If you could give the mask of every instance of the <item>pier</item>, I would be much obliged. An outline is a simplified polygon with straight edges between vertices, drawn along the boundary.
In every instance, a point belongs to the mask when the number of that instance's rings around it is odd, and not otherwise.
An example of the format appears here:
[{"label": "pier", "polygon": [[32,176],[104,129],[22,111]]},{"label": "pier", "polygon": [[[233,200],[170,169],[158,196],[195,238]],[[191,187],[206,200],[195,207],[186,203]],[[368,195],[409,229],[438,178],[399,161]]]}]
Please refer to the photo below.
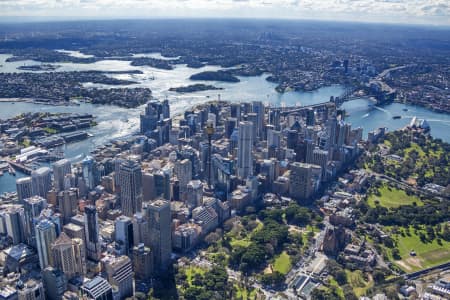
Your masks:
[{"label": "pier", "polygon": [[19,171],[28,175],[31,175],[31,172],[34,170],[22,164],[14,162],[9,160],[8,162],[12,168],[13,168]]}]

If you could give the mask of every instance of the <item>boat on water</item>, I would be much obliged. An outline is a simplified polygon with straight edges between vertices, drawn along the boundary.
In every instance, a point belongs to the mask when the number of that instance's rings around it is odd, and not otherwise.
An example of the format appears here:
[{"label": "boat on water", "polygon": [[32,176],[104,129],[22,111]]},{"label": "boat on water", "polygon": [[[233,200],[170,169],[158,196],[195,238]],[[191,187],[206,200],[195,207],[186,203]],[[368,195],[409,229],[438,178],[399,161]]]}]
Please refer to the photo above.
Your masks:
[{"label": "boat on water", "polygon": [[403,108],[403,111],[408,111],[408,109],[407,108]]},{"label": "boat on water", "polygon": [[401,119],[401,116],[397,115],[392,117],[394,119]]}]

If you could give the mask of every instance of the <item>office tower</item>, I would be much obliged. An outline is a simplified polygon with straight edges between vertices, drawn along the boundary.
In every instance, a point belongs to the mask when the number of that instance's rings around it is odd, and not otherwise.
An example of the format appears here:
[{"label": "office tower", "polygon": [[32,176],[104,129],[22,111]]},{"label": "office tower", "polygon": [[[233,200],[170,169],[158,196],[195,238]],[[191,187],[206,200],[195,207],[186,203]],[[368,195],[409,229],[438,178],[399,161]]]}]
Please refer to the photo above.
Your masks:
[{"label": "office tower", "polygon": [[225,122],[225,135],[227,138],[231,138],[230,137],[237,125],[237,118],[228,118]]},{"label": "office tower", "polygon": [[316,149],[313,150],[313,158],[312,162],[313,164],[321,166],[322,170],[322,181],[327,181],[327,177],[326,175],[328,162],[329,156],[329,152],[327,151],[316,148]]},{"label": "office tower", "polygon": [[143,195],[142,184],[142,174],[140,165],[138,162],[131,160],[127,160],[121,164],[119,172],[120,190],[121,201],[122,211],[124,215],[131,217],[137,212],[140,212],[142,208],[142,199]]},{"label": "office tower", "polygon": [[345,145],[348,140],[350,133],[351,129],[351,125],[346,123],[345,122],[341,120],[338,124],[337,127],[337,142],[336,142],[338,147]]},{"label": "office tower", "polygon": [[63,231],[72,239],[78,238],[79,239],[85,244],[85,233],[84,226],[80,226],[76,224],[72,223],[69,223],[63,226]]},{"label": "office tower", "polygon": [[42,167],[40,168],[31,172],[32,184],[32,189],[33,195],[37,195],[46,198],[47,194],[47,192],[51,189],[52,185],[51,176],[51,172],[50,168],[46,167]]},{"label": "office tower", "polygon": [[230,105],[231,113],[231,117],[237,119],[237,121],[240,121],[241,119],[241,104],[239,103],[233,103]]},{"label": "office tower", "polygon": [[303,142],[305,143],[306,153],[306,163],[312,163],[313,161],[313,152],[315,148],[315,146],[312,140],[308,139],[307,139]]},{"label": "office tower", "polygon": [[318,145],[319,149],[324,150],[329,150],[332,146],[330,145],[330,141],[329,134],[325,131],[320,131],[318,134]]},{"label": "office tower", "polygon": [[144,206],[145,212],[145,216],[148,220],[150,239],[150,247],[154,256],[155,269],[164,272],[169,267],[172,247],[171,236],[171,216],[170,203],[167,201],[161,199],[148,203]]},{"label": "office tower", "polygon": [[22,203],[24,199],[31,197],[33,194],[32,185],[32,181],[31,177],[24,177],[16,180],[16,187],[18,199],[20,203]]},{"label": "office tower", "polygon": [[36,220],[40,215],[40,214],[47,206],[47,200],[39,196],[34,196],[30,198],[24,199],[24,229],[25,239],[27,240],[27,244],[33,247],[36,247],[35,230],[35,224]]},{"label": "office tower", "polygon": [[55,241],[56,237],[56,232],[54,223],[47,219],[42,219],[36,226],[36,240],[37,250],[39,258],[39,263],[41,270],[52,264],[52,260],[51,249],[51,244]]},{"label": "office tower", "polygon": [[14,245],[24,242],[26,240],[24,234],[24,211],[22,208],[14,207],[6,211],[5,219],[7,235],[11,238]]},{"label": "office tower", "polygon": [[54,185],[57,191],[61,191],[65,189],[65,185],[64,183],[65,177],[67,174],[71,174],[71,164],[69,160],[67,159],[63,159],[54,163],[53,165]]},{"label": "office tower", "polygon": [[149,230],[149,224],[146,217],[144,217],[142,213],[136,213],[133,217],[132,221],[133,227],[133,241],[135,246],[141,243],[142,243],[146,244],[144,245],[150,247],[151,244]]},{"label": "office tower", "polygon": [[144,114],[140,114],[140,130],[141,134],[145,134],[150,131],[156,130],[158,123],[161,119],[165,119],[170,118],[170,107],[167,99],[162,103],[156,100],[152,100],[147,103]]},{"label": "office tower", "polygon": [[333,115],[327,120],[326,124],[329,137],[329,143],[330,147],[334,147],[336,145],[337,141],[337,129],[338,123],[335,115]]},{"label": "office tower", "polygon": [[321,167],[317,165],[295,162],[290,165],[289,186],[289,195],[293,198],[297,200],[307,200],[318,190],[320,183],[322,171],[321,172]]},{"label": "office tower", "polygon": [[244,121],[239,123],[239,132],[238,147],[237,170],[237,176],[243,179],[247,178],[249,176],[253,175],[253,161],[252,150],[254,137],[253,136],[253,122]]},{"label": "office tower", "polygon": [[158,170],[153,174],[154,178],[155,186],[155,191],[156,197],[162,197],[167,200],[170,200],[170,175],[169,173],[162,170]]},{"label": "office tower", "polygon": [[306,112],[306,125],[309,126],[314,126],[315,124],[315,113],[313,109],[312,108],[308,108]]},{"label": "office tower", "polygon": [[67,290],[67,278],[64,273],[60,270],[52,267],[48,267],[43,270],[42,275],[43,284],[45,291],[46,299],[51,300],[61,300],[65,291]]},{"label": "office tower", "polygon": [[265,115],[265,111],[264,104],[260,101],[253,101],[252,104],[252,112],[256,114],[257,116],[255,125],[256,129],[257,136],[260,140],[263,136],[264,120]]},{"label": "office tower", "polygon": [[186,198],[187,186],[190,180],[192,180],[192,164],[190,160],[188,159],[184,159],[176,162],[174,168],[174,173],[177,177],[179,181],[180,193],[181,199],[183,202]]},{"label": "office tower", "polygon": [[267,129],[267,145],[268,147],[273,146],[277,147],[275,148],[280,148],[282,137],[281,132],[273,130],[274,129]]},{"label": "office tower", "polygon": [[63,219],[63,224],[69,223],[72,216],[76,214],[78,202],[78,196],[77,189],[71,189],[69,190],[65,190],[61,191],[58,193],[57,200],[59,211],[62,215]]},{"label": "office tower", "polygon": [[129,249],[133,247],[134,243],[133,236],[133,225],[132,220],[130,217],[124,216],[119,216],[115,221],[115,239],[116,243],[119,243],[125,247],[125,254],[129,254]]},{"label": "office tower", "polygon": [[101,247],[99,238],[98,217],[96,207],[90,205],[85,207],[84,213],[85,227],[86,249],[86,257],[91,260],[96,261],[100,261],[101,251]]},{"label": "office tower", "polygon": [[66,174],[64,178],[64,189],[76,188],[76,176],[73,174]]},{"label": "office tower", "polygon": [[258,139],[257,135],[258,133],[258,129],[256,125],[258,121],[258,115],[255,113],[247,113],[249,114],[245,115],[245,120],[252,123],[253,124],[252,129],[252,142],[255,143]]},{"label": "office tower", "polygon": [[91,280],[85,283],[81,287],[81,292],[83,297],[85,297],[81,299],[107,300],[113,300],[113,295],[112,288],[108,281],[102,277],[96,276]]},{"label": "office tower", "polygon": [[71,239],[66,233],[62,232],[60,236],[53,242],[51,246],[52,260],[52,266],[64,272],[69,280],[75,276],[81,275],[85,273],[84,267],[86,264],[84,254],[84,244],[81,239]]},{"label": "office tower", "polygon": [[162,105],[162,117],[165,119],[170,118],[170,108],[168,99],[164,99],[166,100],[163,100]]},{"label": "office tower", "polygon": [[279,109],[270,109],[269,112],[269,124],[273,125],[275,130],[280,131],[281,128],[280,123],[281,114]]},{"label": "office tower", "polygon": [[192,180],[188,183],[187,188],[187,192],[186,205],[190,208],[188,209],[193,209],[201,205],[202,205],[203,193],[203,185],[201,181],[199,180]]},{"label": "office tower", "polygon": [[299,135],[297,130],[292,130],[292,129],[287,131],[287,148],[290,149],[296,149],[296,148],[298,141],[298,137]]},{"label": "office tower", "polygon": [[21,286],[18,290],[18,299],[21,300],[45,300],[45,294],[42,282],[39,282],[33,279],[30,279]]},{"label": "office tower", "polygon": [[96,186],[98,182],[97,175],[96,165],[93,157],[91,156],[87,156],[82,160],[81,164],[82,168],[82,177],[87,191],[93,190]]},{"label": "office tower", "polygon": [[146,172],[142,175],[143,196],[143,202],[147,201],[152,200],[156,197],[155,186],[155,180],[153,174]]},{"label": "office tower", "polygon": [[133,268],[136,278],[142,280],[149,280],[152,276],[154,271],[153,256],[150,248],[145,246],[144,243],[139,243],[138,245],[132,248],[132,256]]},{"label": "office tower", "polygon": [[106,258],[101,261],[104,262],[105,270],[107,276],[108,282],[112,285],[117,287],[120,295],[120,299],[124,299],[128,297],[132,297],[134,293],[133,288],[133,273],[131,260],[128,256],[122,255],[124,256]]}]

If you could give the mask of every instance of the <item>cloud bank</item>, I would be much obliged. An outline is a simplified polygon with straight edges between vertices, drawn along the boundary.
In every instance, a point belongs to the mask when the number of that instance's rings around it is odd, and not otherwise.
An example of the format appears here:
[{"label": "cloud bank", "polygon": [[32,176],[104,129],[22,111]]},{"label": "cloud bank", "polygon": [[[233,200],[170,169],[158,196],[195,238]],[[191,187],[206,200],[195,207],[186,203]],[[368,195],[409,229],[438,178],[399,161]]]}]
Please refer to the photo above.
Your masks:
[{"label": "cloud bank", "polygon": [[0,0],[0,16],[61,17],[116,18],[188,17],[214,17],[287,18],[340,20],[355,21],[383,22],[420,23],[429,24],[450,25],[450,2],[446,0],[119,0]]}]

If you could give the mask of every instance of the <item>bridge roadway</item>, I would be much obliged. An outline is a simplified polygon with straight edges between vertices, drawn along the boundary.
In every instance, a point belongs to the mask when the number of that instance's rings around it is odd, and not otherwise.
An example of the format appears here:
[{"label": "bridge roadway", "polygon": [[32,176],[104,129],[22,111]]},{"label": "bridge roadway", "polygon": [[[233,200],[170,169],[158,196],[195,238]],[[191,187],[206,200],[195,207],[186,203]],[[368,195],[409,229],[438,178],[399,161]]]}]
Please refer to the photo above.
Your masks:
[{"label": "bridge roadway", "polygon": [[297,112],[307,109],[312,108],[324,107],[330,105],[335,105],[335,103],[330,101],[326,102],[311,105],[303,106],[295,106],[275,107],[266,107],[266,110],[269,111],[279,110],[281,114],[285,116],[286,115]]}]

